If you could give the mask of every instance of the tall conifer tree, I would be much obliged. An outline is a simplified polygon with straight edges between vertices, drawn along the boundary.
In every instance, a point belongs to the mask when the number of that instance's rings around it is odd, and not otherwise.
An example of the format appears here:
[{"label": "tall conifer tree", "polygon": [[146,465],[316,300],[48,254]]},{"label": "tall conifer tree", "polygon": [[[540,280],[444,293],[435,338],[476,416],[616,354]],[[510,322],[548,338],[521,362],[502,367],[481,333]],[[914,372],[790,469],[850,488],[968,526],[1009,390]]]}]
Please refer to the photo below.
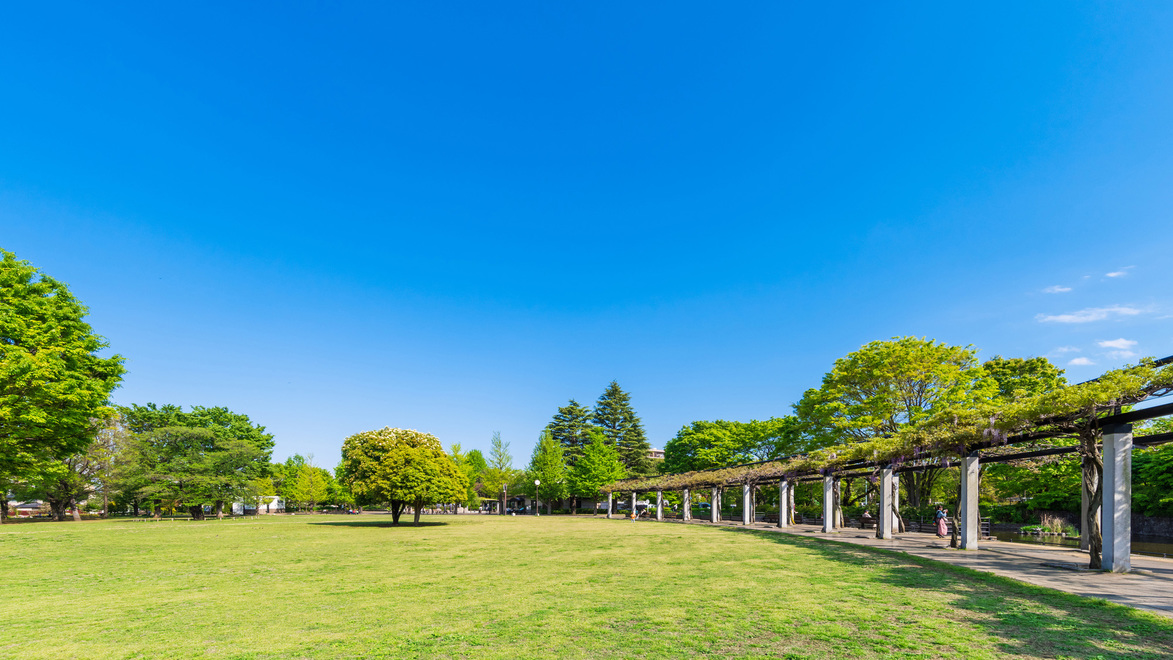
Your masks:
[{"label": "tall conifer tree", "polygon": [[651,472],[650,446],[639,418],[631,407],[630,395],[622,390],[616,381],[612,381],[603,394],[599,397],[593,412],[593,422],[603,430],[609,444],[615,446],[628,472],[634,475],[647,474]]},{"label": "tall conifer tree", "polygon": [[559,408],[552,421],[547,425],[546,430],[562,447],[567,466],[573,467],[582,453],[583,447],[590,441],[591,417],[591,411],[572,398],[567,405]]}]

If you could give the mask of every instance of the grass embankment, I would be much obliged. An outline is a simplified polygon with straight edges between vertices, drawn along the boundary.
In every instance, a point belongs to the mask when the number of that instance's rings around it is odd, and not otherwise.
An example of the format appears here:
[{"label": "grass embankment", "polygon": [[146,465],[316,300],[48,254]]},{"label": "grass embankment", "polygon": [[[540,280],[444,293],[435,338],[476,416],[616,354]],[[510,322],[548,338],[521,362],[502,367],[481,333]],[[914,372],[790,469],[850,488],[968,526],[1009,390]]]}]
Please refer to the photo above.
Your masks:
[{"label": "grass embankment", "polygon": [[786,535],[741,533],[706,527],[572,517],[430,516],[423,527],[390,527],[388,516],[286,517],[259,520],[155,523],[115,521],[0,526],[0,618],[0,658],[213,658],[460,657],[483,658],[889,657],[965,657],[1169,658],[1173,652],[1173,622],[1145,613],[912,558]]}]

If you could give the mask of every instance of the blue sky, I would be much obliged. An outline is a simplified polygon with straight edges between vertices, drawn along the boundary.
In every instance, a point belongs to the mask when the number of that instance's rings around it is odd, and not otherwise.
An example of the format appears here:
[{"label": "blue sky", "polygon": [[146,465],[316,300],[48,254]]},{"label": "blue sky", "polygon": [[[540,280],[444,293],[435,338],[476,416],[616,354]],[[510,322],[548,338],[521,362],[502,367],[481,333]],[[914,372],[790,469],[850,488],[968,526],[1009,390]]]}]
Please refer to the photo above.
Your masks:
[{"label": "blue sky", "polygon": [[943,6],[652,3],[362,4],[279,3],[172,5],[6,5],[0,13],[0,245],[69,284],[130,370],[115,401],[221,405],[243,412],[276,433],[278,459],[298,451],[332,467],[348,434],[387,425],[429,430],[445,443],[483,449],[499,429],[522,466],[540,429],[569,397],[589,404],[613,378],[629,391],[656,447],[691,420],[779,416],[841,356],[871,340],[911,334],[979,347],[983,356],[1048,356],[1079,381],[1144,355],[1173,355],[1173,297],[1169,283],[1173,221],[1173,5],[1109,3]]}]

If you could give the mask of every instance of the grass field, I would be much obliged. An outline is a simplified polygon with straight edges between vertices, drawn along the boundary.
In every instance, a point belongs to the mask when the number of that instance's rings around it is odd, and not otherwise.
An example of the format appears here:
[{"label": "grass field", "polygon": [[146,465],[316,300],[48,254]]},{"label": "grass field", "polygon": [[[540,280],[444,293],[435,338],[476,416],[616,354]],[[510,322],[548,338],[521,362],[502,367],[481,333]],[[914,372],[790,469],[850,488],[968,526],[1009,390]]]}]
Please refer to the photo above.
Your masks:
[{"label": "grass field", "polygon": [[432,516],[420,527],[391,527],[385,515],[284,517],[242,521],[37,523],[0,526],[1,658],[420,658],[961,657],[1173,658],[1173,622],[1149,614],[901,555],[773,533],[583,517]]}]

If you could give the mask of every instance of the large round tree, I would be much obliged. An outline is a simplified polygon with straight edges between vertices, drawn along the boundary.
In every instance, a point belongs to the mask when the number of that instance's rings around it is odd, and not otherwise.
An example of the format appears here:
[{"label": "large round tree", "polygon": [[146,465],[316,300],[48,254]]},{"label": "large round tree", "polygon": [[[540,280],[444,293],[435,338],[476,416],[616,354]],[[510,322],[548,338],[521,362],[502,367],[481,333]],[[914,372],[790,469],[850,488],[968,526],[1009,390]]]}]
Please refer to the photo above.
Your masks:
[{"label": "large round tree", "polygon": [[118,385],[124,370],[121,356],[100,357],[98,353],[108,345],[84,320],[88,310],[62,283],[46,275],[8,251],[0,250],[0,423],[0,492],[5,481],[25,477],[47,461],[57,461],[80,452],[91,442],[98,427],[97,420],[110,413],[107,403],[111,391]]},{"label": "large round tree", "polygon": [[414,522],[418,525],[422,507],[426,504],[460,501],[467,489],[467,479],[444,452],[441,444],[436,437],[419,431],[386,427],[379,430],[361,432],[346,438],[342,448],[342,473],[352,492],[359,501],[388,503],[393,517],[393,524],[398,524],[401,513],[410,504],[415,510]]}]

